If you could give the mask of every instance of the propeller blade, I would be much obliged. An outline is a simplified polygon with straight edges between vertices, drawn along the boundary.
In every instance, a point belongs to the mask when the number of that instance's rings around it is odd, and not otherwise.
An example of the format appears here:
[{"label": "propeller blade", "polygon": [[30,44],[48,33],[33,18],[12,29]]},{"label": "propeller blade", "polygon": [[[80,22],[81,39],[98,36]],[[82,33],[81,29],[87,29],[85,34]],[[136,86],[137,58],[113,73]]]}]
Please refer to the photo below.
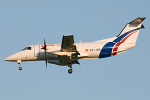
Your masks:
[{"label": "propeller blade", "polygon": [[46,66],[47,69],[47,60],[45,60]]},{"label": "propeller blade", "polygon": [[44,43],[45,55],[46,58],[46,52],[47,48],[46,47],[46,42],[44,37]]},{"label": "propeller blade", "polygon": [[44,37],[44,46],[45,48],[43,49],[46,49],[46,42]]},{"label": "propeller blade", "polygon": [[42,49],[46,50],[46,42],[44,38],[44,47]]},{"label": "propeller blade", "polygon": [[41,49],[44,49],[45,53],[45,57],[46,69],[47,67],[47,63],[46,56],[46,52],[47,48],[46,47],[46,42],[44,37],[44,47]]}]

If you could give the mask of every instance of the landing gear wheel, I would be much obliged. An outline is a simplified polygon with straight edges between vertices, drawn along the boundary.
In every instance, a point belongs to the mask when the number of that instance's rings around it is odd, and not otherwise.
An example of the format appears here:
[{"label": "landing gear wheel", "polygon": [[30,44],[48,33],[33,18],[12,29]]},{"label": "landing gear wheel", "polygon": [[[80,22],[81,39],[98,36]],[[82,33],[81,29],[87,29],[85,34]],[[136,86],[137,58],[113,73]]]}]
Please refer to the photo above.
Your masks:
[{"label": "landing gear wheel", "polygon": [[19,70],[22,70],[22,67],[19,67]]},{"label": "landing gear wheel", "polygon": [[68,69],[68,73],[71,74],[72,74],[72,69]]}]

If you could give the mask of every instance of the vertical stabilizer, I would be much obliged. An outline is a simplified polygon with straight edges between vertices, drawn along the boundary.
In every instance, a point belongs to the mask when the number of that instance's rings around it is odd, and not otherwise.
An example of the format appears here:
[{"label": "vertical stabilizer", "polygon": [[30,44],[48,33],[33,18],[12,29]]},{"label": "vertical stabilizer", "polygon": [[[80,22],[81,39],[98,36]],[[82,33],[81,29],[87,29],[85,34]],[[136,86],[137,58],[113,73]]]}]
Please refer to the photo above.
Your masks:
[{"label": "vertical stabilizer", "polygon": [[110,56],[114,56],[118,54],[122,53],[129,49],[134,47],[135,45],[136,47],[136,42],[139,32],[141,28],[144,28],[143,23],[143,22],[146,17],[141,17],[137,18],[134,20],[128,23],[118,36],[115,38],[113,38],[110,40],[114,39],[114,40],[105,44],[102,49],[100,53],[99,58],[110,57]]},{"label": "vertical stabilizer", "polygon": [[143,28],[144,28],[143,23],[143,22],[146,17],[140,17],[128,23],[125,27],[113,42],[120,42],[121,41],[127,43],[134,43],[135,45],[140,29]]}]

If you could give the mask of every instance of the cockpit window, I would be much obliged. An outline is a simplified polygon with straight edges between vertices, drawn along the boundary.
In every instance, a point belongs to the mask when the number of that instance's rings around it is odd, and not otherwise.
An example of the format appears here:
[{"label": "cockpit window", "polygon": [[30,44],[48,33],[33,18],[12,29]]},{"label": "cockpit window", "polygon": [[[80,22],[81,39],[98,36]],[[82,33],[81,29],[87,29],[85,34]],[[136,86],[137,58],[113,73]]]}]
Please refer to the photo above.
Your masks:
[{"label": "cockpit window", "polygon": [[31,50],[31,47],[27,47],[22,50]]},{"label": "cockpit window", "polygon": [[31,47],[27,47],[27,50],[31,50]]}]

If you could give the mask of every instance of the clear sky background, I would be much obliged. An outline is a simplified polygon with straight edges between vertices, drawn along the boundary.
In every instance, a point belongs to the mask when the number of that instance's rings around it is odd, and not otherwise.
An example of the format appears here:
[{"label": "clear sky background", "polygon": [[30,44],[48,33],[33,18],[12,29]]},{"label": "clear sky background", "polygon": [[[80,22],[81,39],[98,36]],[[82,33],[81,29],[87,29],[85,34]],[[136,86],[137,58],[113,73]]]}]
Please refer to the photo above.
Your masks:
[{"label": "clear sky background", "polygon": [[[150,52],[149,54],[150,46],[150,0],[78,0],[0,0],[0,41],[1,45],[0,60],[0,100],[150,100],[150,67],[149,61]],[[34,62],[22,62],[23,71],[18,70],[19,65],[15,62],[7,62],[3,60],[12,54],[17,52],[30,45],[35,44],[43,44],[44,38],[45,38],[47,43],[51,44],[56,43],[61,43],[63,34],[73,34],[76,42],[89,42],[117,36],[127,23],[138,17],[147,17],[144,24],[145,28],[140,31],[136,47],[124,53],[117,56],[103,59],[80,60],[81,65],[73,65],[73,74],[69,75],[67,66],[63,67],[55,65],[49,64],[47,70],[44,61]]]}]

